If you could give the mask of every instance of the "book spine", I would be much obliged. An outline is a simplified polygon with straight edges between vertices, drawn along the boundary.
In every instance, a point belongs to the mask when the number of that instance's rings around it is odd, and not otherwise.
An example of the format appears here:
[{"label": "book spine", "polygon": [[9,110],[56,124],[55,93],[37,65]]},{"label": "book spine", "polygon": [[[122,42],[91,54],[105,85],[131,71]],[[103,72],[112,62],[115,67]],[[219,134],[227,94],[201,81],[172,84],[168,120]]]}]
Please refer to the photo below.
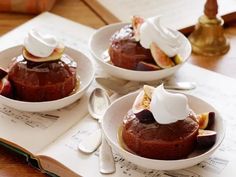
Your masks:
[{"label": "book spine", "polygon": [[38,159],[34,157],[32,157],[32,156],[17,148],[5,143],[0,141],[0,145],[8,149],[9,149],[14,152],[21,155],[21,156],[25,157],[26,162],[31,166],[34,168],[35,168],[43,173],[45,173],[50,176],[55,177],[59,177],[56,174],[49,172],[43,169],[42,168]]}]

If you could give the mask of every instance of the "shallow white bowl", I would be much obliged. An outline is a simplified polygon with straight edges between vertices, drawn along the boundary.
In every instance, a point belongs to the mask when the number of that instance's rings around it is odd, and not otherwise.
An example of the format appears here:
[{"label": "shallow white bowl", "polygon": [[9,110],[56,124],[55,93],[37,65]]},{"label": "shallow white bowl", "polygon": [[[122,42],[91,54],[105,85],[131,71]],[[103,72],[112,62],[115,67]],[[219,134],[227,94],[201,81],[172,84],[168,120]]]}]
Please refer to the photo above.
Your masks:
[{"label": "shallow white bowl", "polygon": [[119,142],[118,137],[118,132],[122,124],[122,120],[128,111],[131,107],[137,94],[137,92],[125,96],[119,99],[112,103],[105,113],[104,117],[102,121],[102,126],[104,133],[105,137],[112,148],[124,158],[129,161],[139,166],[150,169],[163,170],[173,170],[186,168],[195,165],[208,158],[218,147],[221,143],[224,137],[225,130],[222,118],[217,110],[208,103],[201,99],[190,95],[187,95],[189,102],[190,107],[197,113],[201,113],[206,112],[213,111],[216,113],[216,117],[214,125],[214,129],[217,133],[217,138],[216,142],[213,147],[208,150],[204,151],[204,152],[196,150],[191,154],[190,154],[188,158],[179,160],[158,160],[146,158],[137,155],[129,152],[122,147]]},{"label": "shallow white bowl", "polygon": [[182,42],[181,49],[181,53],[179,53],[182,57],[184,61],[184,62],[173,67],[156,71],[137,71],[120,68],[108,63],[106,60],[105,62],[102,56],[103,56],[104,52],[108,49],[110,37],[117,31],[127,24],[128,23],[118,23],[116,24],[108,25],[97,30],[91,37],[89,43],[89,49],[93,56],[103,69],[108,73],[116,77],[121,78],[128,80],[145,81],[157,80],[162,79],[169,76],[173,74],[186,62],[189,57],[191,53],[191,45],[187,38],[182,34],[180,32]]},{"label": "shallow white bowl", "polygon": [[[77,90],[72,94],[64,98],[56,100],[51,101],[37,102],[30,102],[20,101],[8,98],[4,96],[0,95],[0,103],[18,110],[30,112],[41,112],[54,110],[62,108],[74,102],[80,98],[85,92],[88,88],[92,81],[93,80],[95,71],[93,65],[92,61],[86,56],[82,53],[78,51],[71,48],[66,47],[65,52],[67,54],[73,58],[78,64],[77,70],[77,74],[80,78],[80,88]],[[11,63],[13,58],[21,54],[22,52],[22,46],[17,46],[10,48],[1,52],[0,53],[0,67],[4,68],[8,68]]]}]

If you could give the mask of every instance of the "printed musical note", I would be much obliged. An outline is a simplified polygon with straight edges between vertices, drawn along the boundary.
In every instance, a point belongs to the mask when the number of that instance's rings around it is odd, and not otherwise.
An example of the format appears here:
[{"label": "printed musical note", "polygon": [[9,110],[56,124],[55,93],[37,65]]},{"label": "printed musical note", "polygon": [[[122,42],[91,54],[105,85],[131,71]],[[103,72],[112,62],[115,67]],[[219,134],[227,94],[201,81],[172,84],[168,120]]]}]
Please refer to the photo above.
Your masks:
[{"label": "printed musical note", "polygon": [[194,172],[187,169],[182,170],[168,171],[163,171],[146,169],[142,168],[127,161],[123,158],[117,154],[114,154],[114,158],[117,168],[121,169],[123,174],[127,175],[125,176],[130,176],[135,177],[135,176],[154,177],[201,177],[200,175]]},{"label": "printed musical note", "polygon": [[78,149],[78,145],[83,139],[84,138],[85,138],[91,134],[94,130],[90,131],[92,130],[79,130],[73,134],[68,142],[65,143],[65,147],[66,146],[75,151],[79,150]]},{"label": "printed musical note", "polygon": [[5,118],[9,119],[9,121],[16,123],[21,122],[28,126],[32,127],[33,128],[47,129],[49,127],[55,122],[59,119],[59,116],[45,113],[37,113],[23,112],[1,105],[0,106],[0,118]]},{"label": "printed musical note", "polygon": [[209,172],[213,172],[213,173],[217,174],[221,173],[226,166],[229,162],[228,160],[223,159],[215,157],[212,157],[207,160],[202,162],[197,165],[198,167],[203,169]]},{"label": "printed musical note", "polygon": [[194,172],[190,171],[186,169],[184,170],[169,171],[167,171],[163,172],[163,175],[165,175],[169,177],[200,177],[202,176]]}]

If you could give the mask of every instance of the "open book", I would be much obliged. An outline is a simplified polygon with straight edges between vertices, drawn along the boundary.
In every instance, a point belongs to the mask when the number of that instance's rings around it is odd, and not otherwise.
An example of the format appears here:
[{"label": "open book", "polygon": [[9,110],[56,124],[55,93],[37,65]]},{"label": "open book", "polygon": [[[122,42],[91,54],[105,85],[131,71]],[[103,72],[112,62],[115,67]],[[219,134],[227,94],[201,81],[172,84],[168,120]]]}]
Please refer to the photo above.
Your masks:
[{"label": "open book", "polygon": [[[28,160],[37,165],[43,172],[54,173],[60,176],[77,176],[79,175],[72,172],[64,165],[62,171],[61,167],[62,165],[51,158],[46,154],[48,147],[59,137],[69,130],[73,126],[78,123],[81,119],[87,115],[87,105],[89,90],[81,99],[66,108],[50,112],[38,113],[28,113],[15,110],[0,104],[0,140],[3,145],[13,149],[26,156]],[[21,26],[8,33],[0,38],[1,47],[0,48],[1,51],[9,47],[22,44],[25,37],[30,29],[34,28],[44,32],[56,35],[60,41],[62,41],[68,46],[73,46],[74,49],[78,49],[88,54],[87,45],[88,38],[94,30],[90,28],[72,22],[63,18],[48,13],[44,13]],[[38,161],[39,163],[34,163]]]},{"label": "open book", "polygon": [[[198,21],[198,19],[203,13],[204,4],[206,0],[153,0],[112,0],[114,1],[108,0],[91,0],[85,2],[90,5],[108,24],[121,21],[124,22],[130,22],[131,16],[135,15],[139,15],[145,18],[158,15],[162,15],[162,22],[169,27],[180,30],[184,33],[190,32]],[[221,15],[226,22],[236,19],[236,0],[218,0],[219,11],[219,15]]]},{"label": "open book", "polygon": [[[0,104],[0,139],[2,144],[26,156],[28,160],[43,172],[53,176],[57,175],[63,177],[77,177],[81,176],[88,177],[100,177],[107,176],[99,173],[98,160],[98,152],[88,155],[77,150],[78,143],[99,127],[96,121],[91,118],[87,113],[87,106],[88,96],[92,89],[97,86],[94,82],[86,94],[86,95],[76,102],[62,109],[46,113],[29,113],[17,111]],[[228,133],[221,147],[208,159],[193,167],[186,169],[171,171],[163,171],[144,169],[132,164],[124,159],[114,152],[114,156],[116,165],[116,172],[109,177],[152,177],[156,176],[163,177],[171,176],[176,177],[182,176],[191,177],[205,177],[220,176],[218,177],[232,176],[236,163],[236,144],[235,140],[236,134],[235,130],[236,126],[236,121],[234,118],[236,114],[236,101],[235,96],[236,84],[235,80],[186,63],[172,78],[177,80],[194,81],[197,83],[197,88],[190,93],[206,100],[219,109],[222,114],[228,120]],[[87,45],[89,37],[94,30],[49,13],[44,13],[39,16],[8,33],[0,38],[0,50],[22,43],[24,37],[31,28],[38,28],[54,34],[64,42],[68,46],[81,50],[89,55]],[[97,66],[97,74],[107,75]]]}]

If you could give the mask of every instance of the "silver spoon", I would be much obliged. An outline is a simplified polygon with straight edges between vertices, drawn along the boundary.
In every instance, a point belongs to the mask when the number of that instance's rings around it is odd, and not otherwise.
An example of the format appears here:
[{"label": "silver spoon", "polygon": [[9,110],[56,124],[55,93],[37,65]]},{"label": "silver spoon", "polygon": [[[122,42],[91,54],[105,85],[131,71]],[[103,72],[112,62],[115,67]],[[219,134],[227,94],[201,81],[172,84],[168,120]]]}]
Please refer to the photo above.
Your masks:
[{"label": "silver spoon", "polygon": [[[99,129],[93,133],[81,142],[78,147],[81,151],[87,153],[91,153],[95,151],[101,143],[101,145],[99,151],[99,164],[100,172],[104,174],[108,174],[116,172],[115,171],[115,165],[113,156],[112,151],[110,147],[107,143],[104,137],[103,137],[101,129]],[[104,90],[99,88],[96,88],[91,94],[89,100],[88,109],[91,116],[100,122],[106,110],[110,104],[110,101],[108,96]]]},{"label": "silver spoon", "polygon": [[96,82],[98,83],[105,88],[108,89],[112,90],[117,93],[121,95],[124,95],[128,93],[136,90],[140,88],[145,84],[154,86],[155,87],[161,84],[162,83],[164,83],[164,87],[167,89],[174,90],[191,90],[196,88],[196,83],[192,82],[170,82],[160,81],[140,82],[136,81],[126,82],[123,80],[115,78],[105,77],[96,77]]}]

